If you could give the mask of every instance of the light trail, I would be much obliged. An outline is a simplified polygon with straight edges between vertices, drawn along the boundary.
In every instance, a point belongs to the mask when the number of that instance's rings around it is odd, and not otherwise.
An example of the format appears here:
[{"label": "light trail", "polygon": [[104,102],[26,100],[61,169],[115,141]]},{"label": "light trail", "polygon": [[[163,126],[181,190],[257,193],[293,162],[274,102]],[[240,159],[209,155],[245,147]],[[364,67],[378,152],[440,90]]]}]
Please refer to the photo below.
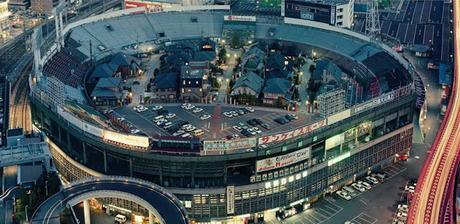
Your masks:
[{"label": "light trail", "polygon": [[408,219],[408,224],[420,224],[449,223],[453,223],[454,207],[452,198],[453,196],[453,190],[455,179],[455,172],[459,162],[460,144],[460,92],[456,89],[460,80],[459,67],[460,59],[457,54],[460,49],[460,35],[457,33],[460,27],[460,22],[458,16],[460,9],[460,1],[453,0],[453,7],[454,50],[454,77],[452,89],[452,94],[444,121],[436,137],[420,174],[415,193],[409,210]]}]

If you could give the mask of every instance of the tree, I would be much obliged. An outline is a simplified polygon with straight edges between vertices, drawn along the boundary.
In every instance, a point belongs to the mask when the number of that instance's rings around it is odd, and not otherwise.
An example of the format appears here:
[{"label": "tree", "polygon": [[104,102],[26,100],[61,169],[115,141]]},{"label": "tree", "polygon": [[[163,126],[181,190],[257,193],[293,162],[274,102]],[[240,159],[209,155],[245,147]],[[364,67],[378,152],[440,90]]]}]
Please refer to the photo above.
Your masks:
[{"label": "tree", "polygon": [[227,59],[227,52],[225,48],[223,47],[221,47],[219,51],[218,58],[217,64],[218,63],[220,65],[226,63]]},{"label": "tree", "polygon": [[231,47],[234,49],[240,48],[241,46],[241,40],[240,36],[237,32],[233,32],[232,34],[231,41]]}]

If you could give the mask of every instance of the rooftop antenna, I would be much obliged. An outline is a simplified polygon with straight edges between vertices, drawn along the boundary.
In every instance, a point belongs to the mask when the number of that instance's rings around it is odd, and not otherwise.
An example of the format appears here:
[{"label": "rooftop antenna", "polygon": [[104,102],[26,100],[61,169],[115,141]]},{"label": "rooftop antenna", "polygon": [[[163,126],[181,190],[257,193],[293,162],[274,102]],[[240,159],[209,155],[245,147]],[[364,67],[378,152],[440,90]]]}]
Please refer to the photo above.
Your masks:
[{"label": "rooftop antenna", "polygon": [[366,35],[370,37],[371,39],[375,41],[380,34],[381,29],[379,17],[378,8],[378,0],[368,0],[367,5],[366,23],[365,30]]}]

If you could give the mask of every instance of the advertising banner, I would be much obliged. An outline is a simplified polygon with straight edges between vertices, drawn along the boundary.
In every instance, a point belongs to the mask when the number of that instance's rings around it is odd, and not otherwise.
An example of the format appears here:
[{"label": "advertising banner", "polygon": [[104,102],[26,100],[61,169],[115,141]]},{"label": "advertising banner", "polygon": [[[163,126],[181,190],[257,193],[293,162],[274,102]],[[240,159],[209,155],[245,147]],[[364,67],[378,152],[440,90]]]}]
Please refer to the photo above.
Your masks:
[{"label": "advertising banner", "polygon": [[229,140],[207,140],[203,141],[203,149],[206,151],[225,151],[241,149],[246,149],[255,147],[257,143],[257,139],[253,137],[254,138],[245,138]]},{"label": "advertising banner", "polygon": [[256,161],[256,172],[262,172],[279,168],[294,164],[295,163],[303,161],[309,158],[311,153],[310,147],[308,147],[283,155],[269,158],[261,160]]},{"label": "advertising banner", "polygon": [[326,119],[323,119],[312,124],[290,131],[283,133],[273,135],[265,136],[262,137],[258,139],[258,143],[260,144],[264,144],[280,142],[299,136],[301,136],[309,133],[317,129],[327,125],[327,123]]}]

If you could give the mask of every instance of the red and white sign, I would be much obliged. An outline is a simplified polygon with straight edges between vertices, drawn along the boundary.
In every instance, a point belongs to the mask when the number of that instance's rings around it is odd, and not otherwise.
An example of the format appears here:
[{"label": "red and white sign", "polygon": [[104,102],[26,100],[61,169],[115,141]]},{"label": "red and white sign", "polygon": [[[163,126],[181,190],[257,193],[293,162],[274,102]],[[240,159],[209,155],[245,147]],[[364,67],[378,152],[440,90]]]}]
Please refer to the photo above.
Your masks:
[{"label": "red and white sign", "polygon": [[125,0],[124,4],[125,9],[136,8],[140,7],[144,7],[146,12],[150,13],[155,12],[159,12],[163,11],[163,8],[161,3],[150,2],[146,1],[127,1]]},{"label": "red and white sign", "polygon": [[256,172],[262,172],[287,166],[299,162],[303,161],[309,158],[310,158],[310,147],[307,147],[294,152],[289,153],[284,155],[273,157],[261,160],[256,161]]},{"label": "red and white sign", "polygon": [[266,144],[280,142],[296,137],[300,136],[305,135],[319,128],[323,127],[327,125],[327,121],[328,120],[324,119],[314,123],[295,130],[279,134],[274,135],[264,136],[258,139],[258,143],[261,144]]}]

